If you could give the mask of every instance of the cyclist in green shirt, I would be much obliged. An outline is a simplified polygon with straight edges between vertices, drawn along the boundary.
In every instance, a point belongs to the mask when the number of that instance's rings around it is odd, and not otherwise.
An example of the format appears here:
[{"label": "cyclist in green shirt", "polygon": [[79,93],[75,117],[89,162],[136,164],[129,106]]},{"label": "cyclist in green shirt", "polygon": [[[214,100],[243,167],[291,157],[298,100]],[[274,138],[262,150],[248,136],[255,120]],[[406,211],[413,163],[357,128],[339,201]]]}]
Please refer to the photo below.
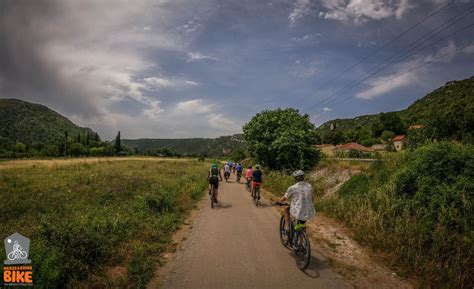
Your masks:
[{"label": "cyclist in green shirt", "polygon": [[211,186],[214,188],[215,192],[215,202],[217,203],[218,192],[218,188],[219,178],[221,182],[223,179],[219,169],[216,163],[213,163],[208,173],[208,180]]}]

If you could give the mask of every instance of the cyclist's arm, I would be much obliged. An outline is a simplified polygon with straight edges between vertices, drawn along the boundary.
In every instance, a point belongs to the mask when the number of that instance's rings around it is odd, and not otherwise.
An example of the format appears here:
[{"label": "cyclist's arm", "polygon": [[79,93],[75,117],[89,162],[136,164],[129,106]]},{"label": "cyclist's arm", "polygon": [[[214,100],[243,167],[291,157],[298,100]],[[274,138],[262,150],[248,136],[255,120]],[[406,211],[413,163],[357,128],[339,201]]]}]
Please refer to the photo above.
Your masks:
[{"label": "cyclist's arm", "polygon": [[279,200],[278,202],[282,203],[288,200],[285,196],[282,196]]},{"label": "cyclist's arm", "polygon": [[223,180],[220,170],[219,173],[220,181],[224,181]]}]

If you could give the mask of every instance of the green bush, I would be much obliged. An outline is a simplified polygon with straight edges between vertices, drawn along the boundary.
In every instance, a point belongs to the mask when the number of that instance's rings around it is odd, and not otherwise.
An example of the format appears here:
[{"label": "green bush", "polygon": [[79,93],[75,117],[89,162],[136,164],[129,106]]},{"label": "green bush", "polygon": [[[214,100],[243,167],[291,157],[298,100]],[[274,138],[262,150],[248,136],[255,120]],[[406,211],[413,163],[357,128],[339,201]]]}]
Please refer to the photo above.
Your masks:
[{"label": "green bush", "polygon": [[343,184],[339,190],[339,195],[344,197],[351,196],[358,196],[362,195],[367,194],[367,193],[369,189],[369,183],[370,181],[368,176],[364,174],[358,174],[356,175],[355,175],[349,180]]},{"label": "green bush", "polygon": [[449,143],[439,143],[421,147],[413,151],[388,155],[382,161],[374,163],[368,174],[355,176],[342,187],[338,196],[316,200],[316,208],[342,220],[353,229],[356,237],[360,242],[371,244],[375,249],[385,251],[392,259],[394,264],[406,274],[419,280],[418,288],[471,288],[474,284],[474,276],[467,268],[474,268],[474,201],[473,197],[474,187],[474,146]]}]

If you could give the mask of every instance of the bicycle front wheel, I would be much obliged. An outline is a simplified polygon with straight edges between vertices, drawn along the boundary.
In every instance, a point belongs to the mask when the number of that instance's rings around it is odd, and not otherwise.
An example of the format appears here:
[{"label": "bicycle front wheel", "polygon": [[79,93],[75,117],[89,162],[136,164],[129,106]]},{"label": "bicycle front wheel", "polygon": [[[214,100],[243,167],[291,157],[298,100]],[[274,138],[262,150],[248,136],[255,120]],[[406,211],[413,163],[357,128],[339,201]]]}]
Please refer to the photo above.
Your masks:
[{"label": "bicycle front wheel", "polygon": [[302,231],[303,232],[296,233],[298,234],[294,253],[295,253],[296,264],[299,269],[303,271],[308,267],[310,261],[311,255],[311,248],[309,239],[307,236],[306,232]]},{"label": "bicycle front wheel", "polygon": [[280,238],[281,242],[284,247],[288,247],[288,246],[290,239],[290,232],[286,230],[286,221],[284,216],[282,216],[280,222]]}]

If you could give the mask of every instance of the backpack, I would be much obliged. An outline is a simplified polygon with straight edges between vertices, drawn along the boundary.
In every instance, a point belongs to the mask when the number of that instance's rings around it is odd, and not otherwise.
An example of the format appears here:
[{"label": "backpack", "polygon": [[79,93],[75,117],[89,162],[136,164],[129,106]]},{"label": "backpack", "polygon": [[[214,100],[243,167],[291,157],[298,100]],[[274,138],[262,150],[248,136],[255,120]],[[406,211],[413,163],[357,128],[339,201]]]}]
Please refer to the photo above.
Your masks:
[{"label": "backpack", "polygon": [[210,171],[210,176],[213,177],[218,177],[219,172],[218,168],[211,168]]}]

